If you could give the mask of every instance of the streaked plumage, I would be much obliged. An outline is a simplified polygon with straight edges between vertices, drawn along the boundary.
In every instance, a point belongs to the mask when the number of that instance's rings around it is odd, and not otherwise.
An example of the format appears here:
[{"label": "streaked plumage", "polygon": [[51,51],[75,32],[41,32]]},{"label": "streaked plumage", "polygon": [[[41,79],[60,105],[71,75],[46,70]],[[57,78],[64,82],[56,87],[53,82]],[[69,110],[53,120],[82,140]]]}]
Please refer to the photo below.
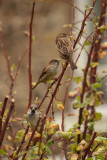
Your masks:
[{"label": "streaked plumage", "polygon": [[54,79],[59,69],[59,59],[52,59],[43,69],[36,84],[37,85],[33,86],[32,90],[40,83],[45,83],[50,80]]},{"label": "streaked plumage", "polygon": [[77,69],[77,67],[72,58],[73,52],[72,44],[71,43],[70,36],[68,36],[68,35],[64,33],[60,33],[56,38],[56,41],[57,49],[61,58],[66,60],[70,63],[71,67],[72,71],[73,70]]}]

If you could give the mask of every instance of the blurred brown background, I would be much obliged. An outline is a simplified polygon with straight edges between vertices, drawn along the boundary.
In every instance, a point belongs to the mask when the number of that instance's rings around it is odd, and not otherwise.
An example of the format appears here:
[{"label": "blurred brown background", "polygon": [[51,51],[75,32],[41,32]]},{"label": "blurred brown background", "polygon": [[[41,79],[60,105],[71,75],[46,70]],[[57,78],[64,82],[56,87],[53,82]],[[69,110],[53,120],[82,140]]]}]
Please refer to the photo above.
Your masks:
[{"label": "blurred brown background", "polygon": [[[62,1],[52,0],[47,0],[43,2],[42,2],[38,0],[35,7],[35,11],[33,27],[33,34],[35,37],[35,41],[33,41],[32,56],[32,69],[33,81],[37,81],[39,75],[44,65],[47,64],[50,59],[58,57],[59,58],[58,54],[56,49],[55,40],[57,34],[63,31],[63,32],[66,31],[62,28],[63,24],[71,23],[70,22],[71,16],[70,18],[71,7],[67,4]],[[32,6],[32,1],[28,0],[17,0],[19,1],[13,0],[0,0],[0,22],[2,23],[4,39],[5,47],[10,58],[10,65],[15,64],[17,67],[19,57],[22,55],[28,46],[29,40],[28,42],[28,37],[24,35],[24,31],[28,31],[29,29],[29,24]],[[20,71],[20,72],[15,83],[14,91],[16,92],[15,99],[16,97],[16,113],[20,114],[24,114],[25,112],[25,108],[27,107],[28,103],[28,94],[29,94],[28,90],[29,86],[28,81],[28,70],[27,66],[28,62],[28,55],[26,54],[21,64]],[[3,101],[5,95],[7,95],[9,91],[10,81],[7,70],[7,66],[5,57],[2,49],[0,46],[0,101]],[[44,85],[44,84],[40,84],[33,92],[33,101],[37,96],[41,99],[46,91],[47,86]]]}]

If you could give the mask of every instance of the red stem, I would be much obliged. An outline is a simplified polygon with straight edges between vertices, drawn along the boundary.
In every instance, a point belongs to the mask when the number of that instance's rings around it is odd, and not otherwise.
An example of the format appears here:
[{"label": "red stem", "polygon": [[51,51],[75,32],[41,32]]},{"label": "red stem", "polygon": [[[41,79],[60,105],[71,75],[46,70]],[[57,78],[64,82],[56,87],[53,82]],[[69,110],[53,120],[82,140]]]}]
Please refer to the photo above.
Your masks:
[{"label": "red stem", "polygon": [[[86,139],[86,134],[88,126],[87,123],[88,125],[88,115],[86,115],[84,125],[83,138],[84,139]],[[88,111],[90,106],[88,104],[86,111]]]},{"label": "red stem", "polygon": [[14,107],[14,104],[15,102],[13,98],[12,101],[10,103],[9,109],[7,114],[6,119],[2,128],[0,139],[0,147],[1,147],[5,134],[7,126],[8,126],[8,124],[12,111]]},{"label": "red stem", "polygon": [[82,160],[86,160],[85,159],[87,155],[90,150],[92,143],[93,145],[94,140],[96,137],[96,132],[94,132],[91,139],[86,151],[84,155]]},{"label": "red stem", "polygon": [[45,94],[38,107],[39,110],[40,108],[47,96],[50,88],[52,87],[57,80],[58,79],[55,79],[48,88]]},{"label": "red stem", "polygon": [[64,119],[65,109],[65,105],[68,91],[70,85],[73,78],[74,71],[73,73],[72,71],[72,75],[70,80],[66,87],[65,95],[64,98],[63,102],[64,108],[62,111],[62,123],[61,128],[62,126],[62,131],[64,131]]},{"label": "red stem", "polygon": [[88,13],[86,16],[85,14],[85,16],[82,23],[80,31],[77,37],[73,46],[74,49],[81,36],[83,32],[85,26],[85,22],[87,18],[88,18],[91,13],[96,2],[96,0],[94,0],[92,7]]},{"label": "red stem", "polygon": [[60,85],[60,83],[64,74],[65,71],[67,67],[68,64],[67,61],[59,77],[58,82],[54,91],[52,94],[52,97],[49,103],[48,107],[46,111],[46,118],[47,116],[49,111],[54,98],[58,89]]},{"label": "red stem", "polygon": [[5,110],[7,103],[9,97],[7,95],[4,100],[4,102],[1,110],[0,119],[0,133],[1,135],[2,124],[2,120]]},{"label": "red stem", "polygon": [[4,41],[3,37],[2,32],[0,32],[1,36],[2,46],[4,53],[7,63],[8,73],[11,80],[13,80],[12,74],[10,68],[9,58],[6,50],[4,45]]},{"label": "red stem", "polygon": [[27,52],[28,50],[27,48],[25,51],[19,59],[19,60],[16,71],[14,79],[14,82],[16,80],[18,73],[22,60]]},{"label": "red stem", "polygon": [[29,80],[29,101],[27,109],[28,111],[30,104],[31,106],[32,94],[32,79],[31,66],[31,62],[32,48],[32,34],[33,22],[34,14],[35,2],[33,2],[32,11],[31,15],[31,19],[29,27],[30,36],[29,37],[29,66],[28,70]]}]

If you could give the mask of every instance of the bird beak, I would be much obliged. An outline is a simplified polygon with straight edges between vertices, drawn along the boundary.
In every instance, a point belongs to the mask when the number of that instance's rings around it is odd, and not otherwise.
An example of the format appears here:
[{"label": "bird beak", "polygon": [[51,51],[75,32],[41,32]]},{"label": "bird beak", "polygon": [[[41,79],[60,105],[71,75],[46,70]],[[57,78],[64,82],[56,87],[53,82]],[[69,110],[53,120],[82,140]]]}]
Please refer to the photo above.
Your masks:
[{"label": "bird beak", "polygon": [[35,112],[35,108],[32,108],[32,112],[34,113]]}]

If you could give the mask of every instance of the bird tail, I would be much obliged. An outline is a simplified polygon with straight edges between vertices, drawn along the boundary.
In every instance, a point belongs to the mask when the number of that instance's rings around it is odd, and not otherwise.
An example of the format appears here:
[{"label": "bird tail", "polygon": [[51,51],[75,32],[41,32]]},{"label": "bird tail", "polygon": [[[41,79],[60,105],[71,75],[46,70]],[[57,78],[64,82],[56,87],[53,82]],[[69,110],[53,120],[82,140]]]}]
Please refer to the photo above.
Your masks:
[{"label": "bird tail", "polygon": [[39,84],[39,80],[32,88],[33,91],[37,86]]},{"label": "bird tail", "polygon": [[77,68],[77,67],[73,60],[71,58],[69,62],[70,64],[72,70],[78,69]]}]

